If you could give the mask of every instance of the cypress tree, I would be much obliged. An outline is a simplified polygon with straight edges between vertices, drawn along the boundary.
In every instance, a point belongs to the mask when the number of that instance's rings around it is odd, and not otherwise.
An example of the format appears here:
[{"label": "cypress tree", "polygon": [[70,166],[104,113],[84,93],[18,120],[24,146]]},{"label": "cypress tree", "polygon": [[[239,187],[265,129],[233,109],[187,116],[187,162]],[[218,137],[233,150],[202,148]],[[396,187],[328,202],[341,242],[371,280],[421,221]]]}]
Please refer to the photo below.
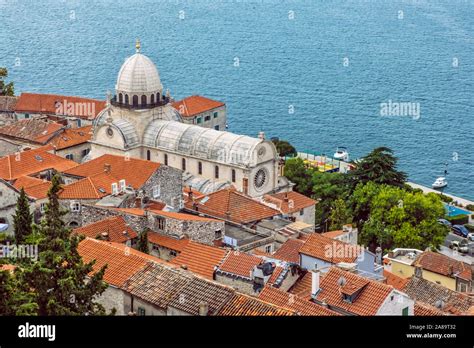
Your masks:
[{"label": "cypress tree", "polygon": [[35,291],[38,308],[38,315],[102,315],[106,313],[103,306],[93,300],[103,293],[107,286],[103,279],[106,266],[102,267],[99,271],[89,277],[88,276],[93,269],[93,265],[95,261],[85,264],[77,250],[79,242],[84,238],[71,234],[71,230],[67,228],[62,218],[66,212],[61,208],[58,198],[58,194],[60,190],[60,177],[56,174],[52,180],[52,185],[48,193],[49,200],[45,209],[45,214],[36,232],[42,236],[39,242],[39,256],[38,261],[26,266],[21,273],[21,281],[25,283]]},{"label": "cypress tree", "polygon": [[26,237],[32,233],[32,226],[33,218],[30,209],[28,198],[23,188],[21,188],[20,194],[17,201],[15,213],[13,217],[14,225],[14,232],[16,244],[23,244]]}]

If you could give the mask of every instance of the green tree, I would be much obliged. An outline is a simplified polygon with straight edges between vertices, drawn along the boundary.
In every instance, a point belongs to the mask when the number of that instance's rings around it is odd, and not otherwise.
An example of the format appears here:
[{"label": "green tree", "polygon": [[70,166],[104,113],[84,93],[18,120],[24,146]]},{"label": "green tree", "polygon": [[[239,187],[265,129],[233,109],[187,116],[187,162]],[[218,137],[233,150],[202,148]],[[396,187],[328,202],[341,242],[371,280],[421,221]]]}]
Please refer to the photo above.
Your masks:
[{"label": "green tree", "polygon": [[345,174],[337,173],[322,173],[317,171],[313,171],[312,176],[312,198],[317,200],[318,202],[315,209],[315,225],[320,227],[324,232],[329,229],[330,218],[331,210],[335,201],[339,199],[344,201],[347,199],[349,192],[349,187],[347,183],[347,177]]},{"label": "green tree", "polygon": [[140,233],[137,245],[137,249],[140,251],[148,254],[149,253],[148,238],[148,234],[147,230],[146,230],[141,233]]},{"label": "green tree", "polygon": [[437,219],[443,216],[444,208],[439,196],[433,193],[425,194],[418,192],[410,192],[398,187],[383,185],[377,188],[372,185],[369,189],[359,184],[353,196],[354,199],[364,198],[359,207],[365,213],[369,210],[367,219],[363,224],[360,236],[362,242],[373,249],[379,244],[384,250],[398,247],[405,248],[415,248],[423,250],[428,247],[438,249],[443,242],[448,232],[445,227],[437,223]]},{"label": "green tree", "polygon": [[25,237],[32,233],[32,228],[33,218],[30,209],[28,198],[23,188],[21,188],[20,194],[17,201],[16,209],[15,213],[13,217],[14,227],[14,232],[16,244],[23,244],[25,241]]},{"label": "green tree", "polygon": [[329,218],[330,224],[329,230],[333,231],[334,230],[338,230],[342,229],[342,226],[352,222],[352,215],[345,202],[342,198],[337,198],[332,204]]},{"label": "green tree", "polygon": [[314,169],[306,165],[301,158],[291,158],[286,161],[284,169],[284,174],[291,182],[295,183],[294,191],[295,191],[307,196],[311,196],[313,194],[312,187],[313,189],[312,177]]},{"label": "green tree", "polygon": [[5,67],[0,67],[0,96],[14,96],[14,82],[6,83],[5,84],[5,80],[8,76],[8,71]]},{"label": "green tree", "polygon": [[289,143],[288,141],[276,139],[272,139],[272,141],[276,147],[280,157],[290,156],[294,156],[298,153],[297,152],[294,146]]},{"label": "green tree", "polygon": [[92,275],[88,276],[93,270],[93,266],[95,261],[85,264],[78,252],[78,244],[83,237],[72,235],[70,229],[66,227],[62,219],[66,212],[61,208],[58,198],[58,193],[60,189],[60,177],[54,174],[51,187],[48,192],[48,202],[45,209],[45,214],[36,232],[42,236],[39,240],[39,256],[38,261],[25,266],[18,275],[19,281],[35,291],[35,301],[38,306],[38,315],[98,315],[105,314],[105,309],[94,300],[107,289],[107,285],[103,280],[105,266]]},{"label": "green tree", "polygon": [[350,172],[350,175],[353,187],[360,183],[364,184],[371,181],[377,184],[385,184],[399,187],[403,187],[408,176],[403,172],[397,170],[397,163],[398,159],[393,155],[393,151],[386,147],[380,147],[375,149],[370,153],[355,163],[355,169]]},{"label": "green tree", "polygon": [[37,315],[38,306],[35,302],[35,294],[23,284],[18,281],[15,276],[10,273],[10,271],[4,270],[0,270],[0,315],[10,316],[21,315]]}]

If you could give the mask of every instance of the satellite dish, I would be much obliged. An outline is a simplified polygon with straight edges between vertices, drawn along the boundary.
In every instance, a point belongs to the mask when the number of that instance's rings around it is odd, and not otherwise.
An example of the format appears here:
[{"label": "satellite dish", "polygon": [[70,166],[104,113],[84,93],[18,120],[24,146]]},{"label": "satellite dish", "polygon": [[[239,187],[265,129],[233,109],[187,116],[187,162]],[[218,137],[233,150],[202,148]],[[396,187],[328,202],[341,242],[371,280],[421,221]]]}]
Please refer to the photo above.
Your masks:
[{"label": "satellite dish", "polygon": [[342,287],[343,285],[344,287],[347,282],[346,279],[342,276],[338,279],[337,284]]}]

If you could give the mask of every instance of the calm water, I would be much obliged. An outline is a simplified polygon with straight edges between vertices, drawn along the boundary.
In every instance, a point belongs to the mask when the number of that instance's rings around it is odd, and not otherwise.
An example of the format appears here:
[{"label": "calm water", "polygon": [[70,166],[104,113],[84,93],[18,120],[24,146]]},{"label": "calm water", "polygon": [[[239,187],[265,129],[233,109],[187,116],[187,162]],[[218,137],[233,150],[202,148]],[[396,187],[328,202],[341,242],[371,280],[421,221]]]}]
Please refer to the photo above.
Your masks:
[{"label": "calm water", "polygon": [[[395,150],[400,159],[400,165],[413,181],[429,186],[443,171],[445,162],[449,163],[448,192],[474,200],[473,87],[474,75],[474,3],[470,1],[420,1],[234,0],[152,1],[142,0],[102,1],[0,0],[0,66],[8,66],[17,90],[105,98],[106,90],[113,90],[117,73],[125,57],[134,53],[134,38],[141,37],[142,51],[156,62],[164,85],[176,99],[197,93],[225,101],[228,107],[230,131],[256,136],[261,129],[268,135],[287,139],[301,150],[331,154],[339,144],[348,147],[353,158],[364,155],[374,147],[384,145]],[[387,101],[420,103],[420,117],[380,116],[380,104]]]}]

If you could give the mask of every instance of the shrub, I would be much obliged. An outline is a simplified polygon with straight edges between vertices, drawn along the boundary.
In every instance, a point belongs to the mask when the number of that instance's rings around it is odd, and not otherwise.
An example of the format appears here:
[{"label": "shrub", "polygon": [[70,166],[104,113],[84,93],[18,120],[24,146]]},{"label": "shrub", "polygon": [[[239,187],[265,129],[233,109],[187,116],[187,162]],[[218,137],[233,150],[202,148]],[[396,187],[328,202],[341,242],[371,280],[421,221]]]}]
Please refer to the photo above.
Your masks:
[{"label": "shrub", "polygon": [[474,211],[474,204],[467,204],[465,208],[470,211]]},{"label": "shrub", "polygon": [[453,200],[454,199],[441,193],[439,195],[441,200],[446,203],[451,203]]},{"label": "shrub", "polygon": [[463,225],[468,223],[469,221],[469,216],[464,214],[460,214],[454,216],[448,217],[445,218],[454,225]]}]

